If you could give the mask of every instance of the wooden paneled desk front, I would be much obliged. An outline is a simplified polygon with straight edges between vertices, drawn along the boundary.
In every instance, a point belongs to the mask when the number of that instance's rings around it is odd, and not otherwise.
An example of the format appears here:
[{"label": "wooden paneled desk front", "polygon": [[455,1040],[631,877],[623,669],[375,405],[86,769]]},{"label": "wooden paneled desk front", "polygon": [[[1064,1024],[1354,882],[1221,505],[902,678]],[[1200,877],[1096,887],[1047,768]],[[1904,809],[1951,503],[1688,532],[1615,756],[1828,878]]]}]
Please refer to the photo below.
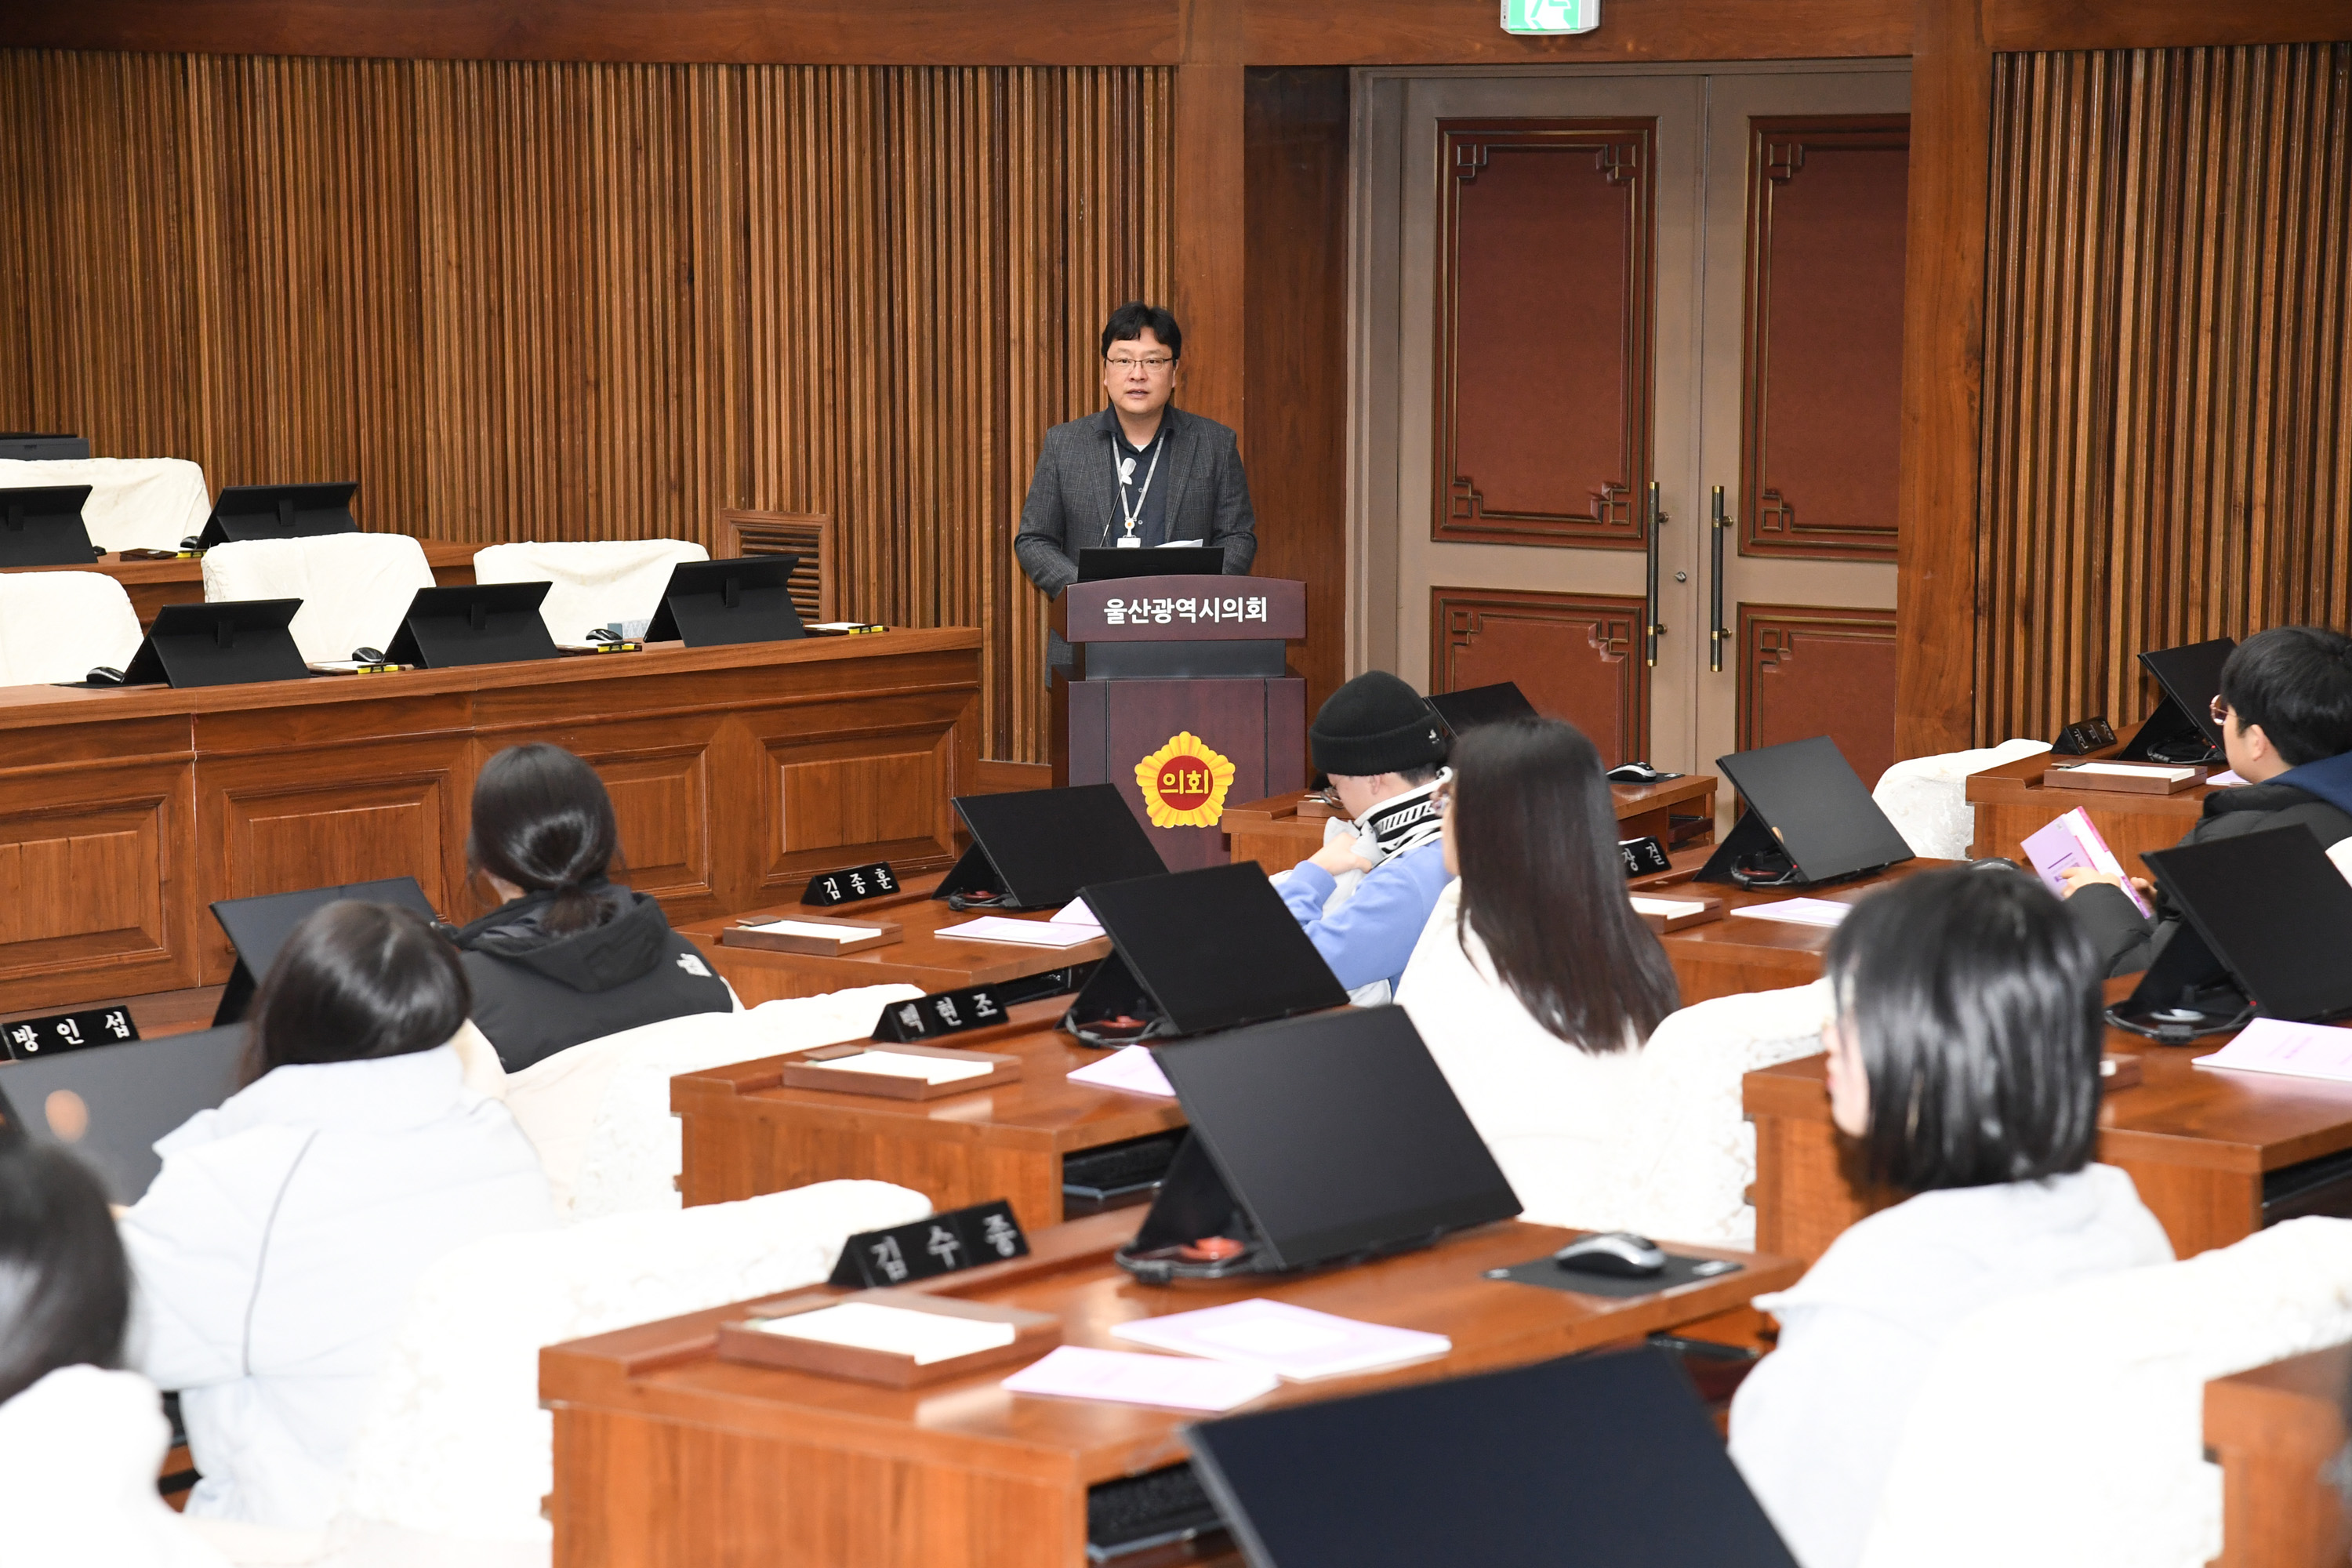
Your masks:
[{"label": "wooden paneled desk front", "polygon": [[2208,1382],[2204,1396],[2204,1441],[2222,1469],[2224,1494],[2223,1551],[2212,1568],[2341,1568],[2352,1545],[2352,1517],[2330,1477],[2347,1437],[2347,1397],[2352,1391],[2352,1345],[2337,1345]]},{"label": "wooden paneled desk front", "polygon": [[[912,1392],[717,1360],[715,1328],[755,1309],[722,1308],[542,1351],[540,1393],[554,1413],[554,1561],[558,1568],[1084,1568],[1088,1487],[1182,1461],[1186,1415],[1127,1405],[1016,1396],[1001,1390],[1009,1365]],[[1119,1350],[1108,1331],[1119,1322],[1258,1297],[1450,1337],[1451,1354],[1387,1373],[1281,1386],[1263,1405],[1298,1403],[1528,1363],[1643,1337],[1724,1311],[1794,1281],[1800,1268],[1787,1260],[1691,1247],[1687,1251],[1740,1258],[1740,1271],[1649,1297],[1609,1300],[1485,1279],[1484,1270],[1545,1256],[1578,1233],[1509,1222],[1479,1227],[1426,1249],[1361,1267],[1292,1278],[1153,1288],[1134,1283],[1109,1260],[1139,1221],[1127,1210],[1033,1234],[1034,1256],[902,1289],[1049,1313],[1062,1321],[1064,1344]],[[1213,1549],[1156,1560],[1239,1563],[1237,1554]]]},{"label": "wooden paneled desk front", "polygon": [[[1339,815],[1336,809],[1308,798],[1305,791],[1228,806],[1222,820],[1234,862],[1255,860],[1270,874],[1290,868],[1311,857],[1322,846],[1326,822]],[[1673,817],[1701,818],[1706,826],[1687,829],[1686,844],[1712,843],[1717,780],[1713,774],[1696,774],[1648,785],[1611,785],[1622,837],[1653,837],[1670,848],[1675,846]]]},{"label": "wooden paneled desk front", "polygon": [[[2223,1044],[2217,1037],[2186,1047],[2161,1047],[2120,1030],[2109,1030],[2106,1048],[2139,1058],[2142,1081],[2106,1095],[2100,1115],[2099,1160],[2127,1171],[2181,1258],[2244,1238],[2264,1225],[2264,1174],[2352,1150],[2352,1086],[2265,1074],[2196,1069],[2191,1061]],[[1851,1163],[1852,1152],[1831,1124],[1822,1057],[1813,1056],[1747,1074],[1743,1083],[1744,1108],[1756,1129],[1758,1161],[1754,1194],[1759,1247],[1811,1261],[1847,1226],[1897,1198],[1863,1184]],[[2110,1000],[2129,991],[2128,980],[2110,983]]]},{"label": "wooden paneled desk front", "polygon": [[[2168,796],[2074,788],[2042,781],[2053,755],[2044,752],[1967,776],[1964,797],[1973,805],[1975,839],[1969,852],[1974,857],[2000,856],[2024,862],[2023,839],[2069,810],[2083,808],[2118,858],[2133,874],[2147,874],[2139,857],[2146,850],[2170,848],[2200,818],[2212,785],[2197,785]],[[2094,757],[2111,756],[2113,750],[2092,753]]]},{"label": "wooden paneled desk front", "polygon": [[672,1108],[682,1122],[684,1163],[680,1188],[687,1205],[735,1200],[833,1179],[868,1178],[896,1183],[922,1192],[942,1211],[997,1198],[1008,1199],[1025,1229],[1058,1224],[1063,1218],[1062,1162],[1066,1154],[1184,1127],[1185,1119],[1176,1100],[1068,1083],[1066,1073],[1104,1058],[1053,1027],[1070,1000],[1063,996],[1016,1005],[1007,1025],[948,1037],[956,1046],[1019,1058],[1024,1074],[1018,1082],[921,1102],[782,1086],[782,1056],[680,1075],[671,1080]]},{"label": "wooden paneled desk front", "polygon": [[12,896],[0,928],[0,1010],[14,1011],[218,984],[233,960],[205,909],[210,901],[400,875],[414,876],[444,915],[468,916],[464,850],[473,777],[489,754],[522,741],[559,742],[594,763],[614,795],[627,880],[686,921],[795,898],[815,871],[884,858],[914,873],[948,863],[959,846],[950,796],[977,787],[980,634],[943,629],[695,649],[663,644],[640,653],[192,689],[26,687],[0,689],[0,858]]},{"label": "wooden paneled desk front", "polygon": [[[1003,983],[1098,960],[1111,951],[1108,940],[1099,938],[1066,949],[940,937],[939,927],[966,922],[992,910],[957,910],[931,896],[944,872],[907,879],[900,895],[819,910],[795,903],[696,922],[681,929],[700,946],[748,1006],[780,998],[814,996],[851,987],[908,984],[929,993]],[[902,941],[839,956],[801,954],[723,945],[726,930],[749,920],[808,917],[854,921],[869,915],[901,926]],[[1043,921],[1053,911],[998,917]]]},{"label": "wooden paneled desk front", "polygon": [[1801,897],[1851,904],[1906,877],[1925,870],[1948,868],[1959,863],[1921,858],[1903,862],[1866,878],[1821,888],[1743,889],[1733,885],[1693,882],[1689,878],[1706,852],[1696,851],[1673,872],[1631,883],[1634,893],[1667,899],[1701,896],[1724,899],[1725,918],[1673,932],[1661,938],[1675,973],[1683,1006],[1726,995],[1804,985],[1821,977],[1832,928],[1729,913],[1733,910]]},{"label": "wooden paneled desk front", "polygon": [[[111,552],[86,567],[72,566],[11,568],[19,571],[93,571],[110,576],[123,584],[142,628],[151,626],[157,610],[164,605],[204,602],[201,558],[186,558],[158,561],[126,561]],[[437,585],[471,584],[474,581],[473,557],[486,543],[420,541]]]}]

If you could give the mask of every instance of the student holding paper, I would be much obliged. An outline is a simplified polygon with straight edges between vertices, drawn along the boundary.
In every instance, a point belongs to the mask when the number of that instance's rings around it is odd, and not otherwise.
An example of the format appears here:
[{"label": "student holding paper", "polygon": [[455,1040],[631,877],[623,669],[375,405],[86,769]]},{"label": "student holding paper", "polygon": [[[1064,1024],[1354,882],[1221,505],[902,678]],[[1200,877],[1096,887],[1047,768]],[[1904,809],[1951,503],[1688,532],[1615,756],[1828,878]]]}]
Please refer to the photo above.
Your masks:
[{"label": "student holding paper", "polygon": [[1730,1454],[1803,1568],[1845,1568],[1861,1562],[1890,1458],[1939,1342],[1969,1315],[1993,1302],[2099,1274],[2171,1261],[2170,1243],[2123,1171],[2092,1163],[2100,1099],[2102,983],[2096,952],[2050,892],[2024,875],[1965,869],[1919,874],[1863,901],[1832,941],[1825,964],[1836,1010],[1830,1030],[1828,1089],[1835,1127],[1858,1143],[1872,1181],[1914,1195],[1846,1229],[1793,1289],[1755,1300],[1781,1322],[1778,1347],[1740,1386],[1730,1413]]},{"label": "student holding paper", "polygon": [[[2180,841],[2189,843],[2294,826],[2305,827],[2344,866],[2347,858],[2336,847],[2352,838],[2352,638],[2326,628],[2294,626],[2264,630],[2234,648],[2224,666],[2212,715],[2221,726],[2227,761],[2247,784],[2209,794],[2201,819]],[[2179,916],[2158,900],[2152,916],[2145,916],[2126,894],[2121,874],[2078,868],[2064,873],[2069,907],[2092,938],[2110,976],[2143,971],[2177,927]],[[2133,879],[2144,895],[2156,896],[2146,881]]]}]

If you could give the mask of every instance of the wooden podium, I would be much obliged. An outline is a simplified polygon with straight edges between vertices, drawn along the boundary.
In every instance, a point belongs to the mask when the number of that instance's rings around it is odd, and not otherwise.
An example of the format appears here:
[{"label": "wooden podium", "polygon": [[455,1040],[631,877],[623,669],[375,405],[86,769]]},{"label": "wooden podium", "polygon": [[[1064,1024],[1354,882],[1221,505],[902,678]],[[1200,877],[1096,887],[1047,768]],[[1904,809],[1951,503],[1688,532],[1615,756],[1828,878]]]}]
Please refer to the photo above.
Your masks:
[{"label": "wooden podium", "polygon": [[1058,628],[1073,647],[1074,665],[1053,675],[1054,783],[1057,787],[1110,782],[1128,800],[1173,871],[1227,863],[1221,823],[1225,807],[1305,786],[1305,684],[1286,665],[1286,643],[1305,637],[1305,584],[1298,581],[1212,575],[1168,575],[1072,584],[1053,605]]}]

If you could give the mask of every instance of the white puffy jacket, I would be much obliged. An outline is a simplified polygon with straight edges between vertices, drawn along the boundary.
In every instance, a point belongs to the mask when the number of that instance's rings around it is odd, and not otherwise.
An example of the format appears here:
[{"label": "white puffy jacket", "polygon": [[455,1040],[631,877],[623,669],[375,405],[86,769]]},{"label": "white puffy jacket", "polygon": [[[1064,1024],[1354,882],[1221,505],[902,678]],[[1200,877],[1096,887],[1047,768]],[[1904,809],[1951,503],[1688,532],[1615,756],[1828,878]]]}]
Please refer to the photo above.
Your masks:
[{"label": "white puffy jacket", "polygon": [[170,1438],[156,1388],[134,1373],[76,1365],[53,1371],[0,1406],[0,1561],[12,1568],[228,1568],[227,1562],[166,1506],[156,1489],[157,1474]]},{"label": "white puffy jacket", "polygon": [[146,1194],[120,1224],[136,1284],[128,1362],[163,1388],[179,1390],[193,1458],[203,1476],[188,1512],[287,1529],[322,1529],[332,1513],[343,1464],[416,1278],[437,1258],[478,1237],[552,1226],[555,1215],[541,1161],[503,1106],[465,1087],[457,1051],[449,1046],[388,1059],[281,1068],[158,1142],[163,1165]]}]

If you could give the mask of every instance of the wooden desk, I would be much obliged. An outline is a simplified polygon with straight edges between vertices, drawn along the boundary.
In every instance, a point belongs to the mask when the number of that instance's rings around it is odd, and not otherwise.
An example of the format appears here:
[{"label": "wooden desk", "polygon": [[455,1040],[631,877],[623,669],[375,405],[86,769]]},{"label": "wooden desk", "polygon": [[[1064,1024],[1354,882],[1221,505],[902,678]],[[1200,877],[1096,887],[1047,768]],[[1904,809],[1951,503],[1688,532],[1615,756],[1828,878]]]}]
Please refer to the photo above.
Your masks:
[{"label": "wooden desk", "polygon": [[[2201,817],[2204,800],[2214,789],[2201,784],[2169,796],[2045,785],[2042,781],[2053,756],[2044,752],[1973,773],[1965,780],[1965,798],[1974,807],[1975,840],[1969,850],[1971,857],[2001,856],[2024,863],[2023,839],[2069,810],[2083,808],[2126,868],[2146,872],[2139,857],[2145,850],[2170,848]],[[2111,756],[2120,746],[2091,755]]]},{"label": "wooden desk", "polygon": [[[123,561],[119,553],[109,553],[87,566],[8,568],[12,571],[95,571],[113,577],[124,586],[142,629],[151,626],[159,608],[165,605],[204,602],[201,559],[176,559],[162,561]],[[473,556],[485,543],[420,541],[437,585],[467,584],[474,583]]]},{"label": "wooden desk", "polygon": [[2212,1568],[2341,1568],[2352,1545],[2346,1500],[2327,1482],[2326,1472],[2347,1440],[2346,1396],[2352,1384],[2352,1345],[2338,1345],[2209,1382],[2204,1388],[2204,1441],[2221,1467],[2224,1489],[2223,1551]]},{"label": "wooden desk", "polygon": [[0,688],[0,880],[12,893],[0,920],[0,1010],[13,1011],[216,984],[227,978],[232,957],[205,906],[213,900],[408,874],[445,915],[469,916],[463,851],[474,775],[489,755],[510,743],[548,740],[594,763],[614,794],[627,881],[661,900],[676,921],[702,919],[795,898],[814,871],[885,858],[912,873],[945,865],[958,847],[950,796],[975,787],[979,718],[979,633],[943,629],[697,649],[666,644],[641,653],[205,689]]},{"label": "wooden desk", "polygon": [[[1326,822],[1340,814],[1334,808],[1308,799],[1305,791],[1292,793],[1227,807],[1221,825],[1227,834],[1232,862],[1255,860],[1270,874],[1302,863],[1322,847]],[[1694,774],[1651,785],[1611,785],[1622,837],[1653,837],[1670,848],[1676,847],[1672,817],[1698,818],[1701,826],[1686,825],[1680,845],[1712,844],[1717,779],[1711,774]]]},{"label": "wooden desk", "polygon": [[[2097,1159],[2127,1171],[2181,1258],[2242,1239],[2263,1226],[2263,1174],[2352,1148],[2352,1086],[2252,1073],[2198,1070],[2190,1062],[2224,1043],[2215,1037],[2189,1047],[2162,1047],[2119,1030],[2109,1030],[2107,1048],[2139,1057],[2143,1081],[2107,1095],[2102,1109]],[[1743,1081],[1744,1106],[1757,1134],[1758,1165],[1754,1192],[1759,1247],[1811,1261],[1849,1225],[1899,1198],[1861,1184],[1851,1150],[1831,1123],[1822,1055],[1750,1072]],[[2110,999],[2129,990],[2127,981],[2110,984]]]},{"label": "wooden desk", "polygon": [[[1181,1429],[1197,1417],[1133,1405],[1013,1396],[999,1387],[1011,1365],[913,1392],[717,1361],[714,1328],[754,1309],[747,1303],[551,1347],[541,1352],[541,1395],[554,1412],[553,1560],[558,1568],[1084,1568],[1087,1488],[1184,1460]],[[1484,1269],[1542,1256],[1578,1233],[1507,1222],[1461,1234],[1434,1247],[1359,1268],[1292,1279],[1153,1288],[1135,1284],[1108,1260],[1138,1222],[1130,1210],[1033,1234],[1033,1257],[903,1288],[1056,1314],[1066,1344],[1122,1350],[1108,1331],[1116,1323],[1260,1296],[1452,1338],[1450,1355],[1379,1374],[1281,1386],[1263,1405],[1300,1403],[1524,1364],[1642,1337],[1730,1309],[1798,1277],[1794,1263],[1734,1253],[1747,1268],[1716,1279],[1635,1300],[1587,1297],[1482,1279]],[[1153,1561],[1238,1563],[1237,1554],[1213,1546]]]},{"label": "wooden desk", "polygon": [[[1675,970],[1683,1006],[1726,995],[1804,985],[1820,978],[1832,929],[1729,914],[1732,910],[1801,897],[1851,904],[1904,878],[1926,870],[1948,868],[1959,863],[1915,858],[1866,878],[1818,889],[1801,888],[1751,889],[1727,884],[1700,884],[1690,879],[1696,863],[1679,865],[1675,872],[1635,880],[1633,891],[1661,897],[1721,897],[1727,908],[1725,918],[1668,934],[1661,938]],[[1691,863],[1704,858],[1694,852]]]},{"label": "wooden desk", "polygon": [[1104,1058],[1053,1027],[1069,1000],[1058,997],[1016,1005],[1008,1026],[951,1037],[956,1046],[1020,1058],[1024,1075],[1017,1083],[921,1102],[781,1086],[782,1056],[683,1075],[671,1079],[672,1108],[681,1120],[684,1154],[680,1188],[686,1205],[730,1201],[833,1179],[871,1177],[921,1191],[942,1211],[1004,1197],[1028,1229],[1063,1220],[1062,1161],[1066,1154],[1185,1126],[1177,1100],[1068,1083],[1066,1073]]},{"label": "wooden desk", "polygon": [[[901,896],[814,910],[798,902],[696,922],[684,928],[749,1006],[781,998],[813,996],[854,987],[899,984],[914,985],[928,993],[1007,982],[1099,960],[1111,952],[1108,940],[1099,938],[1076,947],[1058,949],[939,937],[938,927],[967,921],[989,911],[957,911],[931,896],[944,872],[905,879]],[[853,921],[870,915],[902,926],[903,941],[836,957],[799,954],[722,945],[721,933],[741,921],[810,916]],[[1050,910],[999,918],[1041,921],[1050,918]]]}]

